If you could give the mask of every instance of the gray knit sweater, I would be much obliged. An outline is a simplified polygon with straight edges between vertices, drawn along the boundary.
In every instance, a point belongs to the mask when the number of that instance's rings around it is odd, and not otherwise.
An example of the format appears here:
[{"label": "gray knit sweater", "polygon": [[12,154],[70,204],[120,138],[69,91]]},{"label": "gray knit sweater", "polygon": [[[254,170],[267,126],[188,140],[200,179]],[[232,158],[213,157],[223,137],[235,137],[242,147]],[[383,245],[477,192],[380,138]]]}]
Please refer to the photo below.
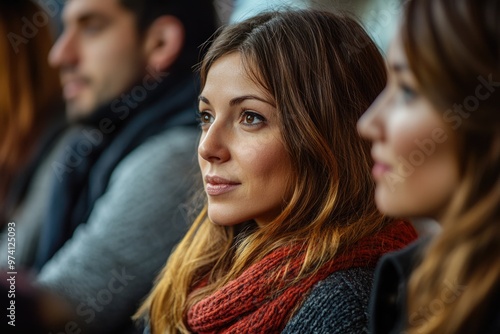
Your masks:
[{"label": "gray knit sweater", "polygon": [[199,131],[194,128],[173,128],[149,139],[123,159],[113,172],[107,190],[96,203],[87,223],[79,226],[72,237],[43,268],[38,277],[38,283],[67,300],[73,305],[72,310],[76,315],[72,327],[76,332],[97,334],[102,333],[125,332],[119,328],[125,326],[151,288],[154,280],[165,263],[172,249],[182,238],[189,224],[183,205],[189,201],[188,194],[192,188],[193,174],[197,171],[196,156],[196,143]]},{"label": "gray knit sweater", "polygon": [[347,334],[368,333],[368,303],[373,281],[374,268],[353,268],[347,270],[335,272],[326,279],[316,284],[307,297],[304,303],[287,325],[282,333],[289,334],[302,334],[306,333],[325,334]]}]

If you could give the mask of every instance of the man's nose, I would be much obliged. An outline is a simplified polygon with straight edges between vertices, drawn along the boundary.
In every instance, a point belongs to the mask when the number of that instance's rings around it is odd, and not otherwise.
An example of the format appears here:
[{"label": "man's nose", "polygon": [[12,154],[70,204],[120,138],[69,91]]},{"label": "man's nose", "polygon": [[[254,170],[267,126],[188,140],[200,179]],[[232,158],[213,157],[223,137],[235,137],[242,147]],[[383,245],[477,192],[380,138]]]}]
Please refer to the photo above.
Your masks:
[{"label": "man's nose", "polygon": [[68,32],[64,32],[57,40],[53,46],[49,54],[48,60],[50,65],[55,68],[59,68],[63,67],[72,66],[76,64],[78,60],[78,52],[76,43],[76,39],[73,33]]}]

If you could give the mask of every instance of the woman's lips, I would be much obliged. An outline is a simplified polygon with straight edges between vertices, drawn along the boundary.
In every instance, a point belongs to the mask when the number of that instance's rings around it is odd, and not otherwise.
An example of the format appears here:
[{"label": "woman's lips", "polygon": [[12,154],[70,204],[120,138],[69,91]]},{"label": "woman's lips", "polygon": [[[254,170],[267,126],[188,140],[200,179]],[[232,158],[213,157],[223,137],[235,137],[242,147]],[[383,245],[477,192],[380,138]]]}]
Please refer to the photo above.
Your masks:
[{"label": "woman's lips", "polygon": [[206,193],[211,196],[215,196],[224,194],[233,190],[240,185],[238,184],[215,184],[207,183],[206,186]]},{"label": "woman's lips", "polygon": [[206,188],[206,193],[211,196],[215,196],[224,194],[233,190],[238,187],[240,183],[228,180],[224,178],[216,176],[205,176]]}]

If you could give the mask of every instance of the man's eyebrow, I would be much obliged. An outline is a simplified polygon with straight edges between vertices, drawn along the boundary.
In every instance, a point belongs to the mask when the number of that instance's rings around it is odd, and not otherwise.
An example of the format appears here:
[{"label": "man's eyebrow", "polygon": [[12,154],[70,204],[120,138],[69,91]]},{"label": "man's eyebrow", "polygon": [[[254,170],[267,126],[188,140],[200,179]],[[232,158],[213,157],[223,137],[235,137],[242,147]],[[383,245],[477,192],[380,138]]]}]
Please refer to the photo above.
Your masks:
[{"label": "man's eyebrow", "polygon": [[110,21],[110,17],[107,15],[101,13],[93,12],[88,12],[78,18],[79,23],[80,22],[84,22],[92,20]]},{"label": "man's eyebrow", "polygon": [[[82,24],[86,23],[92,20],[96,20],[106,22],[110,20],[110,18],[106,15],[98,12],[90,11],[89,12],[85,12],[77,16],[76,21],[77,23]],[[68,19],[63,17],[63,23],[66,25],[68,23]]]},{"label": "man's eyebrow", "polygon": [[[246,100],[257,100],[263,102],[272,106],[272,108],[276,106],[272,103],[260,97],[253,95],[244,95],[242,96],[236,97],[230,100],[229,104],[230,106],[234,106],[240,104]],[[205,97],[204,96],[200,95],[198,99],[198,100],[203,102],[210,105],[210,101]]]}]

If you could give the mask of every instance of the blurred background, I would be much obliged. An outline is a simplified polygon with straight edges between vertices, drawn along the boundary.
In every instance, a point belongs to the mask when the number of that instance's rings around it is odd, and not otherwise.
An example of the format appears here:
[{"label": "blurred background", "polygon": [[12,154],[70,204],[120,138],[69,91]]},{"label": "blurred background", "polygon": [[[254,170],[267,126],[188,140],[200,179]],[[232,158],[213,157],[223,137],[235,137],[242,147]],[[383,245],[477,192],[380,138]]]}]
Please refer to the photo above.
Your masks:
[{"label": "blurred background", "polygon": [[339,9],[351,12],[358,17],[370,35],[380,47],[381,51],[385,54],[391,38],[397,28],[397,24],[401,10],[402,0],[215,0],[216,9],[218,12],[221,23],[238,21],[263,10],[284,7],[308,8],[309,7],[317,8],[326,10]]}]

